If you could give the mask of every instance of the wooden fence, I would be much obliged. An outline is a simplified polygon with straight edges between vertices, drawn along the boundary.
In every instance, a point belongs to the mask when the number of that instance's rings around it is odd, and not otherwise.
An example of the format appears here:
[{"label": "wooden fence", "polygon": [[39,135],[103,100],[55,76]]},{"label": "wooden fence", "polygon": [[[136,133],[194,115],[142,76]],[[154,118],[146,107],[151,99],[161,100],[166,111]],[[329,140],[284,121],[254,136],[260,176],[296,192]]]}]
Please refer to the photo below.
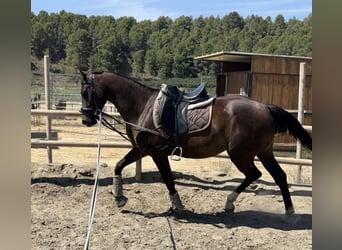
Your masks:
[{"label": "wooden fence", "polygon": [[[31,147],[66,147],[97,147],[99,143],[86,141],[82,142],[80,141],[76,142],[72,141],[54,140],[48,139],[31,139]],[[40,116],[48,116],[50,119],[54,117],[58,117],[73,116],[79,117],[81,116],[80,112],[76,111],[66,110],[31,110],[31,115]],[[285,157],[275,157],[279,163],[298,165],[312,166],[312,159],[301,159]],[[116,143],[118,142],[102,142],[100,147],[113,148],[132,148],[131,144],[128,142]],[[136,165],[136,179],[141,181],[141,174],[142,168],[141,161],[138,161]],[[224,153],[215,156],[221,158],[230,158]],[[313,126],[304,126],[307,130],[311,131]],[[110,114],[119,117],[121,116],[117,113]],[[256,162],[259,159],[255,158]],[[52,158],[52,154],[50,157]]]}]

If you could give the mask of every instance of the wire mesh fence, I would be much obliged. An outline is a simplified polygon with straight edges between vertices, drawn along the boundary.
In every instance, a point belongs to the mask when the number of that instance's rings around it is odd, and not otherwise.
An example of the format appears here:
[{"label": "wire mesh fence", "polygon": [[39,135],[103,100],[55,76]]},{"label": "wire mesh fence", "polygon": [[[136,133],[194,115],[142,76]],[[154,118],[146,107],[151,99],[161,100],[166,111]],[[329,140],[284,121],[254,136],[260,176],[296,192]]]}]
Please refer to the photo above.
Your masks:
[{"label": "wire mesh fence", "polygon": [[[63,110],[76,110],[80,109],[81,105],[80,85],[81,79],[79,74],[71,74],[49,73],[50,91],[50,100],[52,109]],[[207,76],[205,77],[190,78],[184,79],[179,78],[161,79],[139,79],[140,82],[148,86],[158,88],[163,83],[175,85],[185,90],[185,91],[194,89],[200,82],[205,81],[207,84],[208,93],[215,94],[216,78],[213,76]],[[46,107],[45,100],[44,72],[32,72],[31,87],[31,103],[32,109],[42,109]],[[105,106],[105,111],[110,112],[116,112],[115,107],[111,104],[107,103]]]}]

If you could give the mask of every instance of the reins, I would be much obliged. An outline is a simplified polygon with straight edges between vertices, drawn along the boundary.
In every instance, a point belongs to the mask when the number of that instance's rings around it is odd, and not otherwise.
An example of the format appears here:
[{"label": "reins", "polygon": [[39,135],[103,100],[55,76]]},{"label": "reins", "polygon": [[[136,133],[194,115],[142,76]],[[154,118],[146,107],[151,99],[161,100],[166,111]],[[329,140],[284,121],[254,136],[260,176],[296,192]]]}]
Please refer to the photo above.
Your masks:
[{"label": "reins", "polygon": [[[143,127],[126,121],[118,118],[113,115],[109,115],[109,114],[102,111],[100,111],[103,115],[109,117],[122,125],[128,125],[133,129],[150,133],[164,138],[164,139],[168,139],[169,138],[155,130]],[[130,140],[125,133],[122,132],[117,129],[104,118],[102,120],[104,126],[116,132],[121,136],[128,141],[130,141]]]},{"label": "reins", "polygon": [[[150,129],[125,121],[118,118],[113,115],[111,115],[102,111],[99,112],[103,115],[111,118],[122,125],[127,125],[131,127],[131,129],[135,129],[135,130],[147,132],[151,134],[159,136],[165,140],[165,142],[159,145],[152,147],[148,149],[155,150],[163,150],[173,144],[171,143],[170,142],[170,137],[163,134],[155,130]],[[102,117],[102,124],[109,129],[110,129],[117,133],[126,140],[130,142],[132,141],[128,138],[127,134],[119,130],[112,125],[109,121]],[[174,152],[173,150],[172,155]]]},{"label": "reins", "polygon": [[[104,118],[102,118],[102,124],[109,129],[110,129],[117,133],[126,140],[129,141],[131,140],[127,137],[127,134],[114,127],[109,121]],[[107,116],[111,118],[122,125],[126,124],[124,123],[120,120],[116,118],[116,117],[103,112],[104,111],[99,112],[103,115]]]},{"label": "reins", "polygon": [[[91,94],[94,100],[95,107],[82,107],[80,112],[86,116],[91,116],[91,114],[96,113],[97,115],[101,115],[100,123],[117,133],[127,141],[131,142],[126,133],[123,132],[114,127],[110,122],[103,117],[104,116],[109,117],[120,124],[126,126],[128,125],[133,130],[141,131],[149,133],[160,137],[164,139],[166,142],[148,149],[155,150],[163,150],[172,145],[173,145],[172,141],[170,140],[172,136],[171,135],[163,134],[156,130],[147,128],[118,118],[113,115],[106,113],[102,110],[99,109],[96,100],[96,92],[94,84],[94,74],[91,74],[88,80],[81,84],[89,84],[91,90]],[[171,154],[171,159],[178,161],[182,158],[182,149],[179,145],[178,136],[176,136],[177,145],[173,150]],[[179,151],[179,155],[175,154]],[[98,117],[95,118],[98,119]]]}]

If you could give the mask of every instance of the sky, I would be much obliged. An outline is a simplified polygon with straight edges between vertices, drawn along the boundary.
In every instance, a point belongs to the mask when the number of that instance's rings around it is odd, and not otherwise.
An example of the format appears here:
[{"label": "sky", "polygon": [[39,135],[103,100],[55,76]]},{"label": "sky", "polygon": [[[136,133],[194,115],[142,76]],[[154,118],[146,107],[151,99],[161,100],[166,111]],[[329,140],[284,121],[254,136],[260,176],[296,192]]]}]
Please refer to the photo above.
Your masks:
[{"label": "sky", "polygon": [[137,21],[148,20],[155,20],[162,16],[168,16],[174,20],[182,15],[196,18],[200,16],[207,17],[207,16],[222,17],[234,11],[238,12],[244,18],[253,14],[264,17],[270,16],[273,20],[278,14],[282,14],[286,20],[293,17],[302,20],[312,12],[312,0],[217,0],[213,1],[207,0],[81,0],[31,0],[31,11],[37,14],[42,10],[52,13],[58,13],[62,10],[76,14],[82,14],[88,16],[99,16],[110,15],[117,19],[123,16],[133,16]]}]

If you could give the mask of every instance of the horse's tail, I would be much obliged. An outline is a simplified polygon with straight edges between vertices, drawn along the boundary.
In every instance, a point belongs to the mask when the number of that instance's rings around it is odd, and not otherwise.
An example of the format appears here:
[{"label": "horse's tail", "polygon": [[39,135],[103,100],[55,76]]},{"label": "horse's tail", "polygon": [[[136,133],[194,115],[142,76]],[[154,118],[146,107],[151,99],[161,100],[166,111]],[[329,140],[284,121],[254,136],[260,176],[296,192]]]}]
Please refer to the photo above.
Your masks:
[{"label": "horse's tail", "polygon": [[284,133],[288,132],[293,136],[300,141],[302,145],[303,145],[311,151],[312,151],[312,138],[311,136],[304,128],[294,116],[285,110],[277,106],[272,105],[268,105],[268,108],[270,111],[275,123],[275,132],[278,133]]}]

